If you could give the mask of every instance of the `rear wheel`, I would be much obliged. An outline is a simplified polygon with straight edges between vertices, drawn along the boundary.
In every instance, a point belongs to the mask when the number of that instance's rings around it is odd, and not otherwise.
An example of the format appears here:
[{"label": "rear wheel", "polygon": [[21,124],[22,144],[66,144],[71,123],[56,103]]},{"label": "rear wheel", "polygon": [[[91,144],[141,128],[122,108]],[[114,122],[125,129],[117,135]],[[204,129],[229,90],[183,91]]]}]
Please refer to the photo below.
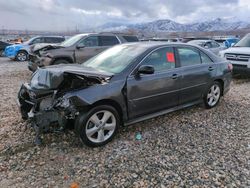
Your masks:
[{"label": "rear wheel", "polygon": [[222,92],[221,85],[219,82],[214,82],[209,88],[204,98],[204,101],[206,108],[212,108],[216,106],[219,102],[221,97]]},{"label": "rear wheel", "polygon": [[28,53],[25,51],[19,51],[16,56],[16,60],[19,61],[27,61],[28,59]]},{"label": "rear wheel", "polygon": [[80,114],[76,120],[75,122],[75,126],[76,132],[80,137],[81,140],[87,145],[93,147],[101,146],[106,144],[111,141],[117,132],[120,125],[120,118],[116,110],[112,106],[104,105],[100,105],[102,106],[97,106],[91,109],[89,112]]}]

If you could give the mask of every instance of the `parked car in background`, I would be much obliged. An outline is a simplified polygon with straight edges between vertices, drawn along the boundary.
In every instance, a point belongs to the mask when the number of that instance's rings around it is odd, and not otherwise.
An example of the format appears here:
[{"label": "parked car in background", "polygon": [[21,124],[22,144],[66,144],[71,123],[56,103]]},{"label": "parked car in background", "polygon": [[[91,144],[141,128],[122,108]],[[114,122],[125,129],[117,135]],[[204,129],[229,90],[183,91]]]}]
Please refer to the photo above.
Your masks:
[{"label": "parked car in background", "polygon": [[25,42],[20,44],[16,44],[6,47],[4,52],[5,56],[9,57],[11,59],[19,61],[24,61],[28,60],[28,56],[30,48],[30,46],[35,44],[42,43],[60,43],[64,41],[65,40],[64,37],[58,36],[40,36],[32,38],[31,39]]},{"label": "parked car in background", "polygon": [[57,123],[60,129],[64,128],[67,121],[71,119],[75,121],[75,131],[84,143],[90,146],[100,146],[109,142],[117,132],[120,126],[127,125],[154,117],[203,102],[207,108],[214,108],[219,102],[220,98],[228,92],[230,86],[232,66],[227,62],[219,57],[201,47],[179,43],[142,42],[140,43],[134,43],[117,45],[90,59],[82,64],[78,64],[56,65],[38,69],[33,75],[30,83],[23,84],[18,94],[21,112],[24,119],[30,119],[37,131],[50,130],[53,124]]},{"label": "parked car in background", "polygon": [[225,47],[220,45],[220,44],[213,40],[194,40],[187,42],[190,44],[198,45],[209,50],[215,54],[218,55],[220,51],[225,49]]},{"label": "parked car in background", "polygon": [[238,74],[250,75],[250,33],[249,33],[233,46],[227,49],[220,52],[220,56],[231,62],[233,65],[233,73]]},{"label": "parked car in background", "polygon": [[184,37],[184,39],[183,37],[181,41],[184,43],[188,43],[189,41],[196,40],[209,40],[212,38],[206,37]]},{"label": "parked car in background", "polygon": [[28,66],[29,70],[34,71],[39,67],[43,67],[44,66],[62,64],[81,63],[100,53],[110,47],[119,44],[129,42],[136,42],[139,40],[136,36],[124,34],[102,33],[89,33],[87,34],[79,34],[72,37],[68,39],[62,43],[58,45],[47,45],[40,47],[35,47],[31,49],[30,56],[30,61]]},{"label": "parked car in background", "polygon": [[239,38],[233,37],[228,38],[227,36],[227,38],[213,39],[221,45],[222,46],[226,46],[224,47],[228,48],[232,46],[238,42],[239,40]]},{"label": "parked car in background", "polygon": [[8,46],[12,45],[11,44],[3,41],[0,41],[0,57],[4,55],[3,53],[5,48]]}]

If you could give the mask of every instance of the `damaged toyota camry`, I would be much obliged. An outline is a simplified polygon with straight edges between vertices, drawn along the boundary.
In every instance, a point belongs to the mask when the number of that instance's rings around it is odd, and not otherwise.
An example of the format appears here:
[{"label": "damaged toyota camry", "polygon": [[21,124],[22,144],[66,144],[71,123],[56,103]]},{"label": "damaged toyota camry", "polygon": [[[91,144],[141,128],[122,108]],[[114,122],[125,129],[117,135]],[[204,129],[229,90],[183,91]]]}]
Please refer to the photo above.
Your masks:
[{"label": "damaged toyota camry", "polygon": [[228,62],[197,46],[185,44],[171,43],[161,43],[157,42],[147,43],[138,43],[124,44],[113,47],[92,58],[83,64],[57,65],[38,69],[33,75],[30,82],[22,85],[18,94],[18,99],[23,120],[27,119],[31,122],[37,133],[36,142],[40,142],[40,133],[46,132],[52,129],[58,129],[63,130],[68,122],[74,122],[74,128],[77,135],[86,145],[94,147],[103,145],[111,141],[117,132],[120,126],[124,126],[151,118],[200,103],[204,103],[206,108],[211,108],[217,105],[221,97],[227,93],[230,87],[232,67]]}]

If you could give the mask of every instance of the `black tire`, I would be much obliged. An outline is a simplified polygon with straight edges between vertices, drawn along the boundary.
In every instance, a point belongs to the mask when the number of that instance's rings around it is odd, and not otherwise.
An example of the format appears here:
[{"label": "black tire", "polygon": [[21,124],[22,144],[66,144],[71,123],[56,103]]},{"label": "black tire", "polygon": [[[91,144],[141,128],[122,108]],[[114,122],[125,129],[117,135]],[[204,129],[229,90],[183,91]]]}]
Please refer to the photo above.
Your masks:
[{"label": "black tire", "polygon": [[68,60],[62,59],[57,59],[59,60],[55,60],[53,63],[53,65],[65,64],[69,64],[70,62]]},{"label": "black tire", "polygon": [[[208,109],[212,108],[218,105],[219,102],[222,95],[222,88],[221,83],[220,83],[216,81],[211,84],[206,92],[206,94],[205,94],[203,99],[204,101],[205,107]],[[213,92],[214,89],[215,91],[215,88],[218,89],[218,92]]]},{"label": "black tire", "polygon": [[15,58],[16,60],[21,62],[29,60],[28,59],[28,53],[25,51],[22,50],[18,52]]},{"label": "black tire", "polygon": [[[120,117],[118,113],[114,107],[107,105],[101,105],[93,108],[87,112],[81,113],[79,115],[76,119],[75,124],[75,131],[78,136],[80,136],[81,141],[88,146],[93,147],[103,146],[104,145],[111,141],[117,133],[120,126]],[[104,118],[104,113],[102,117],[101,118],[101,113],[106,112],[106,111],[110,112],[113,116],[104,123],[104,127],[103,129],[100,123],[98,128],[96,127],[99,125],[95,125],[95,124],[91,122],[90,118],[97,114],[99,115],[98,120],[99,121]],[[100,141],[93,141],[94,138],[88,138],[91,137],[91,136],[87,136],[87,129],[94,129],[92,128],[98,129],[92,136],[94,137],[97,136],[96,140],[98,140],[99,136],[99,131],[103,131],[103,135],[104,139],[107,135],[107,139],[99,142]],[[106,122],[111,121],[113,122],[114,117],[115,119],[115,126],[114,130],[110,131],[111,130],[102,130],[105,129]],[[91,126],[90,128],[88,127]],[[106,131],[106,136],[105,134]]]}]

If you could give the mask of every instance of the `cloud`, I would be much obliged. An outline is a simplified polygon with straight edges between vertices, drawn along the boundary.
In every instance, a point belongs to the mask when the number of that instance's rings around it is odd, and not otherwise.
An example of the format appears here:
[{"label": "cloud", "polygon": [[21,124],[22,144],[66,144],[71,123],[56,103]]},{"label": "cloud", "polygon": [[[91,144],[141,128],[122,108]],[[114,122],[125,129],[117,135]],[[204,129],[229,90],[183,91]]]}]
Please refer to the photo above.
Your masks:
[{"label": "cloud", "polygon": [[235,16],[244,19],[248,14],[250,7],[248,0],[208,0],[204,1],[198,0],[184,0],[180,1],[172,0],[108,0],[26,0],[0,0],[0,27],[12,29],[25,29],[48,30],[63,30],[75,28],[76,25],[82,30],[89,27],[94,27],[109,22],[121,22],[128,23],[145,22],[160,19],[171,19],[178,22],[192,22],[214,18],[221,17]]}]

